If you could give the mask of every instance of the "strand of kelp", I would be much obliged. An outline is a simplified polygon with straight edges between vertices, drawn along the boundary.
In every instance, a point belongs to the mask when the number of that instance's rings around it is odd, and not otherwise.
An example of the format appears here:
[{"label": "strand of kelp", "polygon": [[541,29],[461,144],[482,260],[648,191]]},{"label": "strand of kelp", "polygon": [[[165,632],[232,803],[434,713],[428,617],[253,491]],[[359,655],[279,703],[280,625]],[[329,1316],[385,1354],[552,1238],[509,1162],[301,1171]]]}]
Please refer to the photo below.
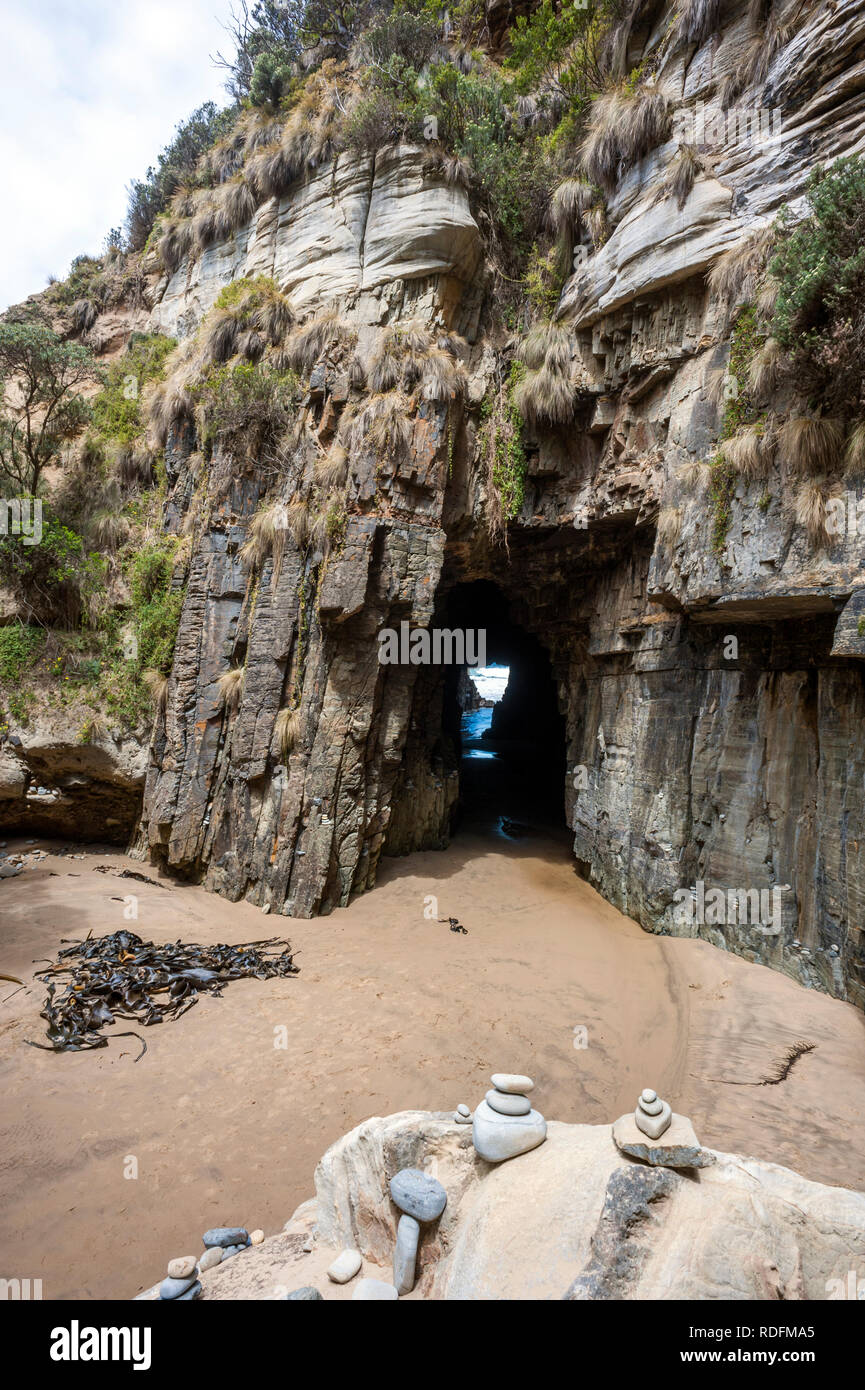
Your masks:
[{"label": "strand of kelp", "polygon": [[[111,1038],[101,1030],[119,1020],[130,1020],[146,1027],[176,1019],[193,1007],[202,991],[219,996],[223,986],[233,980],[253,977],[261,980],[298,974],[289,943],[275,938],[237,945],[184,943],[155,944],[125,930],[105,936],[74,941],[62,939],[56,963],[35,972],[35,978],[47,982],[48,998],[40,1016],[46,1020],[48,1044],[27,1041],[29,1045],[56,1052],[85,1050],[107,1046]],[[146,1041],[133,1031],[113,1032],[110,1037],[135,1037],[142,1045],[137,1062],[147,1049]]]}]

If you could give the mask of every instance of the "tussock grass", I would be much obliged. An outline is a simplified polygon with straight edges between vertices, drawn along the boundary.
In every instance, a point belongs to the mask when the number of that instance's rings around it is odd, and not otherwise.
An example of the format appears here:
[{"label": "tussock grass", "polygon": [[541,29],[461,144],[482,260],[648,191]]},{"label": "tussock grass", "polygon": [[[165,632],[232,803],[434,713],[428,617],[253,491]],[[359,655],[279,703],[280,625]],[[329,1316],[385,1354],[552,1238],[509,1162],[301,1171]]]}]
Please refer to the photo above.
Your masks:
[{"label": "tussock grass", "polygon": [[850,478],[857,478],[865,474],[865,423],[859,422],[855,426],[848,439],[845,452],[845,475]]},{"label": "tussock grass", "polygon": [[523,418],[534,424],[566,425],[573,420],[576,406],[575,392],[569,378],[551,370],[546,365],[536,370],[527,370],[515,388],[514,399]]},{"label": "tussock grass", "polygon": [[773,244],[774,232],[771,227],[757,228],[729,250],[718,257],[707,276],[710,294],[731,306],[753,300],[758,282],[764,272],[767,259]]},{"label": "tussock grass", "polygon": [[682,142],[667,170],[655,196],[655,203],[669,197],[675,199],[680,210],[684,207],[697,179],[703,168],[703,162],[696,146],[688,142]]},{"label": "tussock grass", "polygon": [[236,714],[242,698],[245,681],[245,669],[241,667],[236,667],[220,675],[217,680],[219,708],[229,714]]},{"label": "tussock grass", "polygon": [[794,513],[796,521],[805,531],[813,548],[825,548],[830,541],[826,515],[827,486],[825,478],[808,478],[801,482],[796,493],[794,503]]},{"label": "tussock grass", "polygon": [[678,471],[678,478],[684,490],[689,492],[693,492],[707,487],[711,478],[711,467],[703,460],[692,459],[687,461]]},{"label": "tussock grass", "polygon": [[572,176],[560,183],[553,193],[550,205],[550,220],[553,230],[558,234],[568,229],[577,227],[597,198],[597,191],[590,182]]},{"label": "tussock grass", "polygon": [[423,362],[421,374],[421,394],[427,401],[442,402],[461,397],[465,390],[467,382],[464,368],[447,350],[433,346],[426,354]]},{"label": "tussock grass", "polygon": [[770,395],[777,386],[784,355],[780,345],[775,337],[769,337],[756,353],[749,364],[748,377],[750,389],[756,395],[762,397]]},{"label": "tussock grass", "polygon": [[308,543],[310,521],[308,504],[301,499],[294,499],[287,508],[286,520],[287,530],[299,550],[303,550]]},{"label": "tussock grass", "polygon": [[402,391],[396,390],[371,397],[359,411],[351,423],[350,440],[352,449],[359,449],[369,442],[379,453],[403,456],[410,448],[413,432],[411,413],[411,401]]},{"label": "tussock grass", "polygon": [[327,452],[316,462],[316,480],[326,489],[343,487],[348,477],[349,465],[349,455],[347,450],[339,441],[334,441]]},{"label": "tussock grass", "polygon": [[327,310],[292,331],[285,343],[285,351],[291,368],[301,374],[308,376],[319,359],[338,344],[348,341],[349,331],[340,318],[336,310]]},{"label": "tussock grass", "polygon": [[280,569],[287,526],[287,509],[282,501],[271,501],[261,505],[250,522],[246,539],[239,552],[240,559],[246,567],[260,571],[270,556],[274,558],[273,577],[275,584]]},{"label": "tussock grass", "polygon": [[657,87],[638,87],[633,90],[626,83],[598,97],[591,108],[587,135],[581,150],[581,165],[588,179],[610,193],[614,191],[620,178],[651,150],[664,142],[669,136],[671,124],[670,102],[665,92]]},{"label": "tussock grass", "polygon": [[699,46],[719,30],[722,5],[722,0],[680,0],[675,30],[676,41],[681,44],[695,44]]},{"label": "tussock grass", "polygon": [[143,681],[150,695],[151,700],[158,715],[164,713],[167,707],[170,683],[168,678],[158,671],[154,670],[146,670],[143,674]]},{"label": "tussock grass", "polygon": [[747,481],[752,481],[767,475],[774,452],[774,435],[760,424],[750,424],[743,428],[735,435],[721,444],[720,451],[726,461]]},{"label": "tussock grass", "polygon": [[830,472],[837,466],[841,458],[845,434],[839,421],[830,417],[795,417],[786,421],[779,432],[779,443],[783,456],[792,471],[805,474],[820,474]]},{"label": "tussock grass", "polygon": [[302,717],[300,709],[291,709],[286,707],[280,710],[275,721],[275,735],[279,748],[281,757],[285,762],[299,741],[301,731]]},{"label": "tussock grass", "polygon": [[682,511],[676,507],[667,507],[662,509],[659,515],[656,530],[657,543],[665,550],[672,551],[681,534],[682,520]]}]

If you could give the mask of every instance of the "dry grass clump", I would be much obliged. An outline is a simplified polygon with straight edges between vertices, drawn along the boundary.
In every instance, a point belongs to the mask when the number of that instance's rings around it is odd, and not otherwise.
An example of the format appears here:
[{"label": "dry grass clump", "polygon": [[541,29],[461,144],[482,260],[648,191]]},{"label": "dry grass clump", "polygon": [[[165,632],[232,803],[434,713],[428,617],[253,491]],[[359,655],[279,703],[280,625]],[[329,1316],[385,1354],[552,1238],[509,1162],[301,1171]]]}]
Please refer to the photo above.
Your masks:
[{"label": "dry grass clump", "polygon": [[763,227],[755,230],[718,258],[708,275],[708,286],[711,294],[731,306],[753,300],[758,282],[764,273],[768,257],[773,245],[774,233],[772,227]]},{"label": "dry grass clump", "polygon": [[785,459],[792,471],[805,474],[820,474],[832,471],[840,461],[844,440],[843,428],[837,419],[822,417],[795,417],[786,421],[779,432],[779,445]]},{"label": "dry grass clump", "polygon": [[291,314],[288,301],[275,285],[263,280],[251,284],[249,290],[238,302],[227,306],[214,308],[207,317],[201,331],[201,363],[206,366],[224,363],[234,356],[239,355],[253,362],[260,360],[268,345],[275,346],[282,341],[291,324]]},{"label": "dry grass clump", "polygon": [[655,203],[666,198],[674,198],[680,210],[684,207],[698,176],[703,170],[703,162],[695,144],[684,142],[679,145],[679,149],[669,166],[655,196]]},{"label": "dry grass clump", "polygon": [[273,501],[262,504],[251,520],[245,541],[239,552],[240,559],[246,567],[260,571],[269,557],[273,556],[273,579],[275,584],[281,567],[285,537],[288,526],[287,507],[280,501]]},{"label": "dry grass clump", "polygon": [[127,519],[111,508],[104,508],[91,517],[88,528],[98,549],[112,555],[130,538],[130,525]]},{"label": "dry grass clump", "polygon": [[669,551],[673,549],[680,536],[682,524],[682,511],[676,507],[665,507],[659,514],[656,530],[656,539],[661,548]]},{"label": "dry grass clump", "polygon": [[163,714],[167,706],[170,680],[157,670],[148,670],[143,673],[143,681],[149,692],[152,702],[157,713]]},{"label": "dry grass clump", "polygon": [[677,475],[683,489],[689,493],[707,487],[711,478],[711,466],[703,460],[690,459],[679,469]]},{"label": "dry grass clump", "polygon": [[443,402],[462,394],[465,386],[465,372],[458,358],[460,341],[445,335],[437,344],[425,325],[417,321],[390,325],[382,334],[377,353],[369,369],[367,380],[370,390],[381,396],[401,389],[410,393],[418,386],[424,399]]},{"label": "dry grass clump", "polygon": [[303,550],[307,546],[309,535],[309,509],[307,503],[301,499],[294,499],[287,508],[286,517],[286,524],[288,532],[299,550]]},{"label": "dry grass clump", "polygon": [[141,445],[131,448],[120,445],[115,449],[110,461],[112,474],[122,488],[151,488],[156,480],[156,460],[152,451]]},{"label": "dry grass clump", "polygon": [[754,394],[761,397],[771,394],[777,386],[784,355],[778,340],[773,337],[769,337],[751,360],[748,371],[749,387]]},{"label": "dry grass clump", "polygon": [[358,450],[366,443],[371,443],[376,450],[382,454],[403,456],[410,448],[413,432],[411,414],[412,402],[402,391],[396,390],[371,397],[352,420],[350,437],[352,449]]},{"label": "dry grass clump", "polygon": [[829,543],[831,538],[828,530],[826,513],[827,487],[825,478],[808,478],[801,482],[796,493],[794,503],[794,514],[796,522],[804,529],[813,548],[825,548]]},{"label": "dry grass clump", "polygon": [[518,354],[526,369],[515,389],[514,400],[523,418],[535,424],[565,425],[573,420],[576,407],[576,394],[570,377],[571,357],[571,341],[569,331],[561,325],[549,322],[535,325],[522,340]]},{"label": "dry grass clump", "polygon": [[719,93],[720,104],[725,110],[733,105],[742,93],[753,85],[762,85],[765,81],[772,61],[777,52],[789,42],[796,30],[795,18],[782,23],[774,14],[758,21],[753,15],[748,17],[753,29],[757,30],[750,39],[735,68],[728,72],[721,85]]},{"label": "dry grass clump", "polygon": [[193,247],[193,232],[191,223],[170,217],[165,219],[161,225],[160,233],[155,243],[157,252],[166,271],[170,274],[174,274]]},{"label": "dry grass clump", "polygon": [[328,310],[318,315],[303,325],[294,329],[285,343],[285,352],[291,368],[300,374],[308,376],[319,359],[338,344],[344,344],[349,340],[350,331],[341,320],[336,310]]},{"label": "dry grass clump", "polygon": [[143,395],[143,407],[149,425],[150,441],[158,448],[164,447],[171,431],[181,427],[194,419],[195,404],[190,389],[199,379],[203,365],[197,338],[190,337],[179,344],[166,360],[166,375],[162,381],[148,384]]},{"label": "dry grass clump", "polygon": [[865,472],[865,423],[859,421],[854,428],[847,442],[845,453],[845,475],[850,478],[861,477]]},{"label": "dry grass clump", "polygon": [[560,183],[553,193],[550,205],[550,219],[554,232],[559,233],[569,227],[576,227],[597,198],[596,189],[588,181],[571,176]]},{"label": "dry grass clump", "polygon": [[720,451],[727,462],[748,482],[767,475],[774,454],[775,440],[772,431],[768,431],[761,423],[746,425],[734,436],[721,444]]},{"label": "dry grass clump", "polygon": [[425,400],[436,402],[445,402],[462,396],[466,387],[466,374],[462,364],[446,350],[438,347],[432,347],[426,354],[421,373],[421,394]]},{"label": "dry grass clump", "polygon": [[292,709],[287,707],[280,710],[275,720],[275,734],[282,759],[286,761],[300,739],[302,717],[300,709]]},{"label": "dry grass clump", "polygon": [[719,30],[722,0],[680,0],[675,30],[675,38],[678,43],[702,45],[707,39]]},{"label": "dry grass clump", "polygon": [[338,441],[334,441],[327,452],[316,462],[316,480],[326,489],[343,487],[348,477],[349,465],[349,455],[347,449]]},{"label": "dry grass clump", "polygon": [[218,696],[218,704],[220,709],[230,714],[236,713],[242,698],[245,680],[245,669],[241,667],[236,667],[222,674],[217,678]]},{"label": "dry grass clump", "polygon": [[581,165],[588,179],[610,193],[614,191],[620,178],[651,150],[664,142],[669,136],[671,124],[670,104],[666,93],[658,87],[638,87],[633,90],[626,83],[600,96],[591,107],[588,132],[581,151]]}]

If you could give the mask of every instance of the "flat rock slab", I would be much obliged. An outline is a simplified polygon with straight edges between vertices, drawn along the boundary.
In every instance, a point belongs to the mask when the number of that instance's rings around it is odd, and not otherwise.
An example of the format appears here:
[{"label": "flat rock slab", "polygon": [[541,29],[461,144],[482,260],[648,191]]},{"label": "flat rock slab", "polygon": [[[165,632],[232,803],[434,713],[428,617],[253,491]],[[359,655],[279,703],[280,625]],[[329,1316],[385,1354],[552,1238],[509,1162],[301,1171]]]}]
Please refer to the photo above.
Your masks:
[{"label": "flat rock slab", "polygon": [[619,1117],[612,1126],[613,1139],[620,1152],[658,1167],[679,1168],[705,1168],[714,1162],[713,1156],[701,1147],[690,1120],[673,1112],[670,1126],[658,1140],[652,1140],[637,1127],[634,1116],[632,1112]]},{"label": "flat rock slab", "polygon": [[203,1243],[206,1248],[220,1247],[225,1248],[236,1245],[246,1246],[250,1240],[246,1228],[211,1228],[202,1237]]}]

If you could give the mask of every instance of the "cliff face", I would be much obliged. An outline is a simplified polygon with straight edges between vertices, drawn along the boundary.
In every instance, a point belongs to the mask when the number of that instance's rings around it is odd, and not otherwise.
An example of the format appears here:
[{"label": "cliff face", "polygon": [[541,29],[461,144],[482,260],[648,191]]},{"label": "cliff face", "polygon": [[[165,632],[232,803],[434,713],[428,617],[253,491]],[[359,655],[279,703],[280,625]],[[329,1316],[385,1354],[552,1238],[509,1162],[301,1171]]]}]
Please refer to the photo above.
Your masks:
[{"label": "cliff face", "polygon": [[[153,259],[151,328],[188,339],[231,280],[272,275],[299,317],[336,309],[343,338],[328,341],[306,377],[299,421],[275,494],[287,504],[310,488],[318,459],[336,437],[349,439],[344,531],[337,547],[292,537],[253,574],[238,552],[272,480],[261,466],[216,453],[204,478],[190,429],[169,434],[167,528],[180,533],[196,508],[197,528],[167,705],[151,745],[137,849],[217,891],[299,916],[326,912],[373,883],[380,854],[446,844],[459,781],[443,725],[447,675],[439,668],[379,664],[377,634],[385,627],[441,625],[457,587],[481,579],[498,585],[514,622],[549,653],[567,728],[566,806],[577,865],[609,899],[652,931],[695,933],[849,1000],[865,1004],[865,806],[863,635],[862,538],[849,530],[817,552],[792,514],[783,457],[758,487],[740,479],[731,490],[719,541],[706,484],[694,486],[694,468],[717,450],[732,327],[730,306],[707,288],[706,269],[788,205],[798,210],[813,164],[865,148],[865,14],[856,0],[787,6],[792,21],[748,85],[746,5],[726,5],[720,30],[698,46],[659,47],[671,15],[661,4],[627,43],[627,68],[661,54],[656,74],[685,132],[700,119],[699,171],[684,199],[666,191],[679,140],[657,147],[621,179],[607,202],[611,233],[567,282],[558,309],[582,406],[577,427],[527,429],[525,496],[504,548],[489,537],[490,479],[481,459],[482,402],[498,389],[510,346],[488,334],[481,236],[464,193],[427,168],[423,150],[404,145],[365,160],[342,155],[282,197],[265,202],[241,230],[161,278]],[[397,447],[381,448],[351,424],[369,399],[362,382],[394,325],[421,324],[435,334],[462,334],[466,389],[421,398]],[[781,931],[770,935],[745,923],[681,922],[673,894],[702,883],[726,891],[780,891]],[[220,705],[218,677],[241,666],[246,673],[235,714]],[[300,713],[292,747],[282,745],[277,716],[287,702]],[[755,133],[735,112],[762,108],[775,114]],[[740,87],[734,106],[720,107],[718,94],[735,77]]]}]

